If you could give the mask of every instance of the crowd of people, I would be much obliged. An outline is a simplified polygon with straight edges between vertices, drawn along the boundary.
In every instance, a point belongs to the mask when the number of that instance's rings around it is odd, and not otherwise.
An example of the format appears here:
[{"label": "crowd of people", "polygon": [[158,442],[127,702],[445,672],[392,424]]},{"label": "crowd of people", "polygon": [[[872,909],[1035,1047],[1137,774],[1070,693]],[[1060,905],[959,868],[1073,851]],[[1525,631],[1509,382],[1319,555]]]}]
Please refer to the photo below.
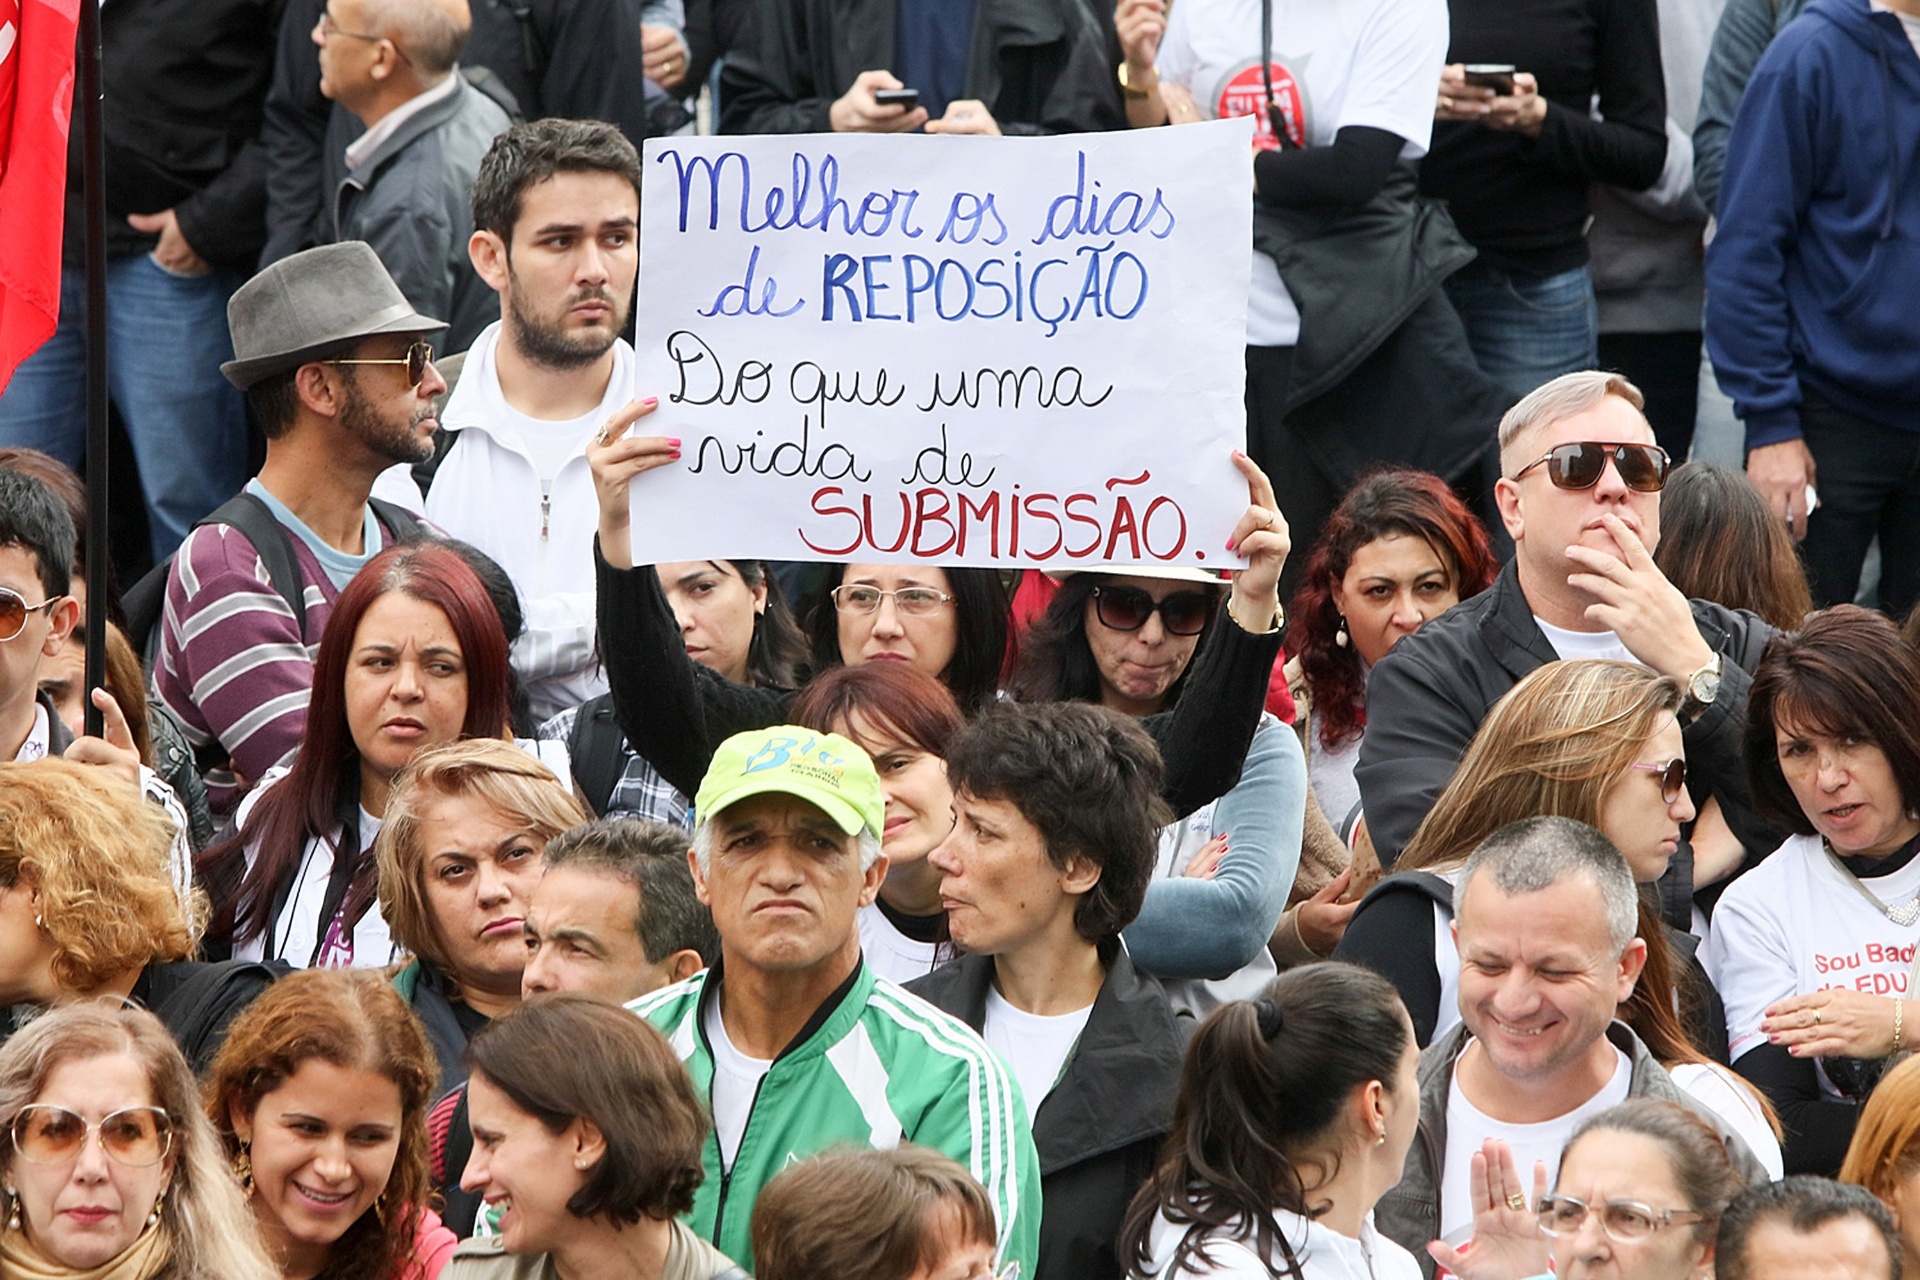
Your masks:
[{"label": "crowd of people", "polygon": [[[144,494],[144,577],[89,600],[81,393],[85,276],[67,266],[60,329],[0,395],[0,1273],[40,1280],[1290,1280],[1899,1278],[1920,1262],[1920,1006],[1920,610],[1920,356],[1909,304],[1920,284],[1920,1],[1142,0],[115,0],[104,6],[111,394]],[[1025,571],[939,563],[648,562],[630,513],[681,459],[630,346],[641,240],[639,142],[672,132],[1032,135],[1164,127],[1254,116],[1244,444],[1228,571],[1120,563]],[[1686,460],[1714,392],[1745,422],[1745,471]],[[86,687],[86,629],[105,629],[106,681]]]}]

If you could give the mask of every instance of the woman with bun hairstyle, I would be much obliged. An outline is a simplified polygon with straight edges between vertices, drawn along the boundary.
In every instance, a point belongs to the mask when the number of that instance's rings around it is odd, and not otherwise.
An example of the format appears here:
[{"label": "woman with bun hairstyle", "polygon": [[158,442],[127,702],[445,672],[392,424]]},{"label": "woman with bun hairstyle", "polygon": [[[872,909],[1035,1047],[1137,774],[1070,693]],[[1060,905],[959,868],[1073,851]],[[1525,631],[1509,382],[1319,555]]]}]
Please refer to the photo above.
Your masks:
[{"label": "woman with bun hairstyle", "polygon": [[1122,1230],[1119,1252],[1131,1278],[1162,1280],[1203,1276],[1215,1280],[1323,1280],[1365,1274],[1377,1280],[1417,1280],[1421,1273],[1411,1253],[1377,1233],[1371,1218],[1376,1201],[1399,1180],[1418,1122],[1417,1049],[1406,1012],[1390,983],[1368,971],[1336,962],[1297,967],[1275,980],[1259,1000],[1229,1003],[1214,1011],[1196,1032],[1186,1052],[1170,1138],[1153,1176],[1136,1194]]}]

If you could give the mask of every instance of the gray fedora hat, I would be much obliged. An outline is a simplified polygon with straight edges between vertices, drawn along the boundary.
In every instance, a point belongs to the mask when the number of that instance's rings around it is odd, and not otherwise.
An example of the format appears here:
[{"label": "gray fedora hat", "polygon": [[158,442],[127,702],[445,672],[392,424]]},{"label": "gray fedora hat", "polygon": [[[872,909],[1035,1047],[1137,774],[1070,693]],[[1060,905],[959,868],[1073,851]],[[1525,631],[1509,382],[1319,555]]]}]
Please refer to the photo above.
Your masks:
[{"label": "gray fedora hat", "polygon": [[370,246],[362,241],[348,241],[303,251],[271,264],[238,289],[228,301],[228,320],[236,358],[221,365],[223,375],[241,389],[373,335],[423,333],[447,328],[446,322],[416,313]]}]

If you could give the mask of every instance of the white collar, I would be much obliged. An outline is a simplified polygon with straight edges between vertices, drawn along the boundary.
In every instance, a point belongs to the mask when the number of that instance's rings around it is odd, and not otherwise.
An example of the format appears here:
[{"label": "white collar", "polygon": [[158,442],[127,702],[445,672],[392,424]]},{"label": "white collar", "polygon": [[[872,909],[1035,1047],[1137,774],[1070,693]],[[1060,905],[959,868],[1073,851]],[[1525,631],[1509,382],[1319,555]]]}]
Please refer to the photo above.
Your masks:
[{"label": "white collar", "polygon": [[459,87],[459,73],[457,67],[445,76],[442,81],[395,108],[345,148],[345,158],[349,169],[357,168],[397,132],[401,125],[424,109],[452,95]]}]

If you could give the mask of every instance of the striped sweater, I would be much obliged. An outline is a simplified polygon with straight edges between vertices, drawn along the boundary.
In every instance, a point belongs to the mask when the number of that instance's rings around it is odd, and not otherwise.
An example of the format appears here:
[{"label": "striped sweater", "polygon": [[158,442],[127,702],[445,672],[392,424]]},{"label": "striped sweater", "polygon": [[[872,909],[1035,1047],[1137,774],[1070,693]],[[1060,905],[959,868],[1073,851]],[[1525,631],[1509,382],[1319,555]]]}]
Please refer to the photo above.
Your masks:
[{"label": "striped sweater", "polygon": [[[855,1143],[886,1150],[904,1141],[942,1151],[967,1167],[987,1191],[996,1212],[1001,1263],[1019,1262],[1021,1277],[1034,1275],[1042,1203],[1038,1160],[1022,1099],[1007,1069],[970,1027],[879,976],[863,962],[772,1065],[758,1089],[732,1167],[723,1167],[717,1135],[709,1134],[702,1153],[706,1177],[696,1194],[688,1225],[751,1271],[749,1219],[760,1188],[787,1165],[837,1145]],[[628,1004],[667,1036],[702,1096],[711,1101],[714,1054],[702,1026],[704,1007],[719,991],[718,967]]]},{"label": "striped sweater", "polygon": [[217,524],[195,527],[181,546],[169,572],[154,683],[161,700],[179,718],[196,750],[217,740],[232,764],[206,773],[209,801],[217,814],[231,811],[245,788],[277,764],[290,763],[304,732],[314,656],[338,592],[311,550],[298,536],[291,539],[305,589],[304,635],[249,540],[234,526]]}]

